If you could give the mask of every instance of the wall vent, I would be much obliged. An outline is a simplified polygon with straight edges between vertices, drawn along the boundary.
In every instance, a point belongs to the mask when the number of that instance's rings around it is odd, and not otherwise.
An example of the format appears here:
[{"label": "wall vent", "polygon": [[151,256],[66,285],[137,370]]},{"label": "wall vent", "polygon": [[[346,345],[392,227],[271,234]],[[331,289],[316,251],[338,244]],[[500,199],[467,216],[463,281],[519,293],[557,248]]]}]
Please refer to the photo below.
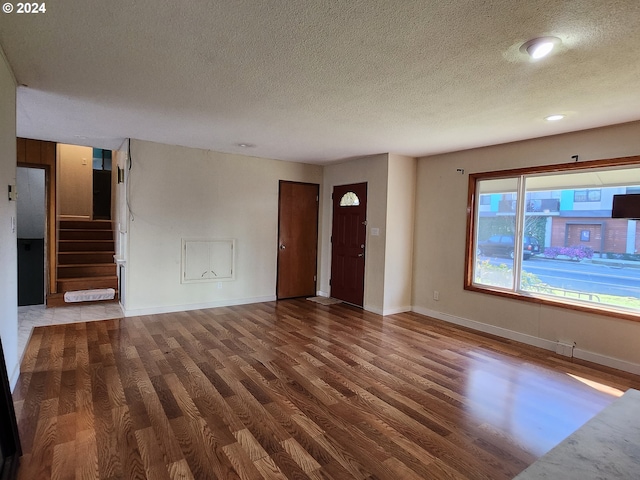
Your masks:
[{"label": "wall vent", "polygon": [[235,261],[235,239],[182,239],[182,268],[181,283],[214,282],[235,280],[235,271],[234,267]]}]

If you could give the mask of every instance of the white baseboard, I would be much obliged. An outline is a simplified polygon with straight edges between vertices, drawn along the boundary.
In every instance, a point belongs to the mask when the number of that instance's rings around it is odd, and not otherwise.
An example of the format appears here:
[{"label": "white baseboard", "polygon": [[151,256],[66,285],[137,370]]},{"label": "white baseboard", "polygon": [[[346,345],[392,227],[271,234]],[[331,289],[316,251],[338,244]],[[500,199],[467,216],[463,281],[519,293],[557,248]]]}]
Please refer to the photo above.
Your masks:
[{"label": "white baseboard", "polygon": [[401,313],[413,311],[411,306],[401,307],[396,307],[385,309],[378,306],[364,305],[363,310],[383,316],[391,315]]},{"label": "white baseboard", "polygon": [[[383,316],[413,311],[411,306],[397,307],[387,309],[383,309],[377,306],[365,305],[363,307],[364,310]],[[326,297],[330,297],[329,293],[319,290],[316,292],[318,296]]]},{"label": "white baseboard", "polygon": [[[498,336],[555,352],[556,348],[557,342],[541,338],[507,329],[460,317],[420,307],[414,306],[412,310],[417,313],[451,323]],[[640,364],[635,363],[584,350],[577,348],[573,348],[573,356],[576,358],[609,367],[621,370],[635,374],[640,374]]]},{"label": "white baseboard", "polygon": [[574,348],[573,352],[575,358],[599,364],[605,366],[629,372],[635,374],[640,375],[640,365],[635,363],[619,359],[580,349]]},{"label": "white baseboard", "polygon": [[383,315],[383,309],[379,307],[375,306],[365,305],[364,304],[363,309],[366,311],[380,315]]},{"label": "white baseboard", "polygon": [[413,311],[420,314],[431,317],[451,323],[512,340],[518,341],[526,344],[553,351],[555,352],[556,342],[544,339],[503,328],[464,318],[420,307],[413,307]]},{"label": "white baseboard", "polygon": [[219,301],[195,304],[163,306],[137,309],[127,309],[123,308],[124,317],[131,317],[136,316],[178,312],[183,311],[195,310],[230,306],[275,301],[277,296],[273,296],[268,296],[248,298],[223,300]]},{"label": "white baseboard", "polygon": [[404,307],[399,307],[387,308],[383,310],[383,316],[391,315],[396,314],[413,311],[411,306],[402,306]]}]

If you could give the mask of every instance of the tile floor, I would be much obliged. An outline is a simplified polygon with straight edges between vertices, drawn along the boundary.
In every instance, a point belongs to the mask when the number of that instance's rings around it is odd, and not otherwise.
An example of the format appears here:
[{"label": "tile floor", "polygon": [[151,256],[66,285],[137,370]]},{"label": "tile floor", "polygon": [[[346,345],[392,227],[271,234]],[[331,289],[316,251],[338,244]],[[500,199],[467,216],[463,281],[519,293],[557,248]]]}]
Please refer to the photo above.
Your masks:
[{"label": "tile floor", "polygon": [[18,346],[19,358],[22,358],[23,353],[31,334],[33,327],[60,324],[110,319],[122,317],[123,313],[118,303],[105,303],[103,304],[97,304],[77,305],[61,307],[47,308],[43,305],[38,305],[18,307]]}]

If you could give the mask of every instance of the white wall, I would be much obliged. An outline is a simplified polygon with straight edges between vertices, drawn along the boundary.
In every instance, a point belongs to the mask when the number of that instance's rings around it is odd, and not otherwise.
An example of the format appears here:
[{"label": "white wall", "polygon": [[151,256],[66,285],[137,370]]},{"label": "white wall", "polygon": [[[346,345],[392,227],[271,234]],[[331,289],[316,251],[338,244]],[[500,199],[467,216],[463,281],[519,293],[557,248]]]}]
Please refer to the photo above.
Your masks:
[{"label": "white wall", "polygon": [[17,313],[17,239],[16,232],[11,229],[12,219],[16,219],[16,201],[8,201],[7,190],[7,185],[16,185],[16,163],[17,159],[16,144],[16,83],[4,54],[0,48],[0,184],[4,192],[0,196],[0,263],[1,267],[0,272],[0,337],[3,346],[6,365],[11,387],[13,389],[17,381],[19,373]]},{"label": "white wall", "polygon": [[[333,186],[368,182],[367,201],[367,227],[365,275],[364,309],[382,314],[384,306],[384,292],[387,192],[387,174],[388,154],[381,154],[326,166],[324,168],[322,215],[321,258],[319,284],[319,293],[327,296],[330,292],[329,284],[331,265],[332,197]],[[379,236],[371,236],[371,228],[379,228]]]},{"label": "white wall", "polygon": [[384,306],[383,311],[384,315],[411,310],[412,302],[413,247],[414,227],[416,170],[417,163],[416,159],[389,153],[388,166],[388,180],[386,224],[385,270],[384,285]]},{"label": "white wall", "polygon": [[[418,160],[414,262],[413,303],[415,311],[447,320],[468,325],[549,348],[557,339],[576,341],[576,355],[586,359],[640,373],[640,322],[625,320],[549,306],[545,306],[463,290],[466,228],[468,173],[572,162],[571,156],[578,154],[581,161],[640,155],[640,121],[616,126],[422,158]],[[433,290],[440,291],[440,301],[433,300]],[[456,172],[456,168],[464,168],[465,176]]]},{"label": "white wall", "polygon": [[[129,185],[128,246],[126,257],[125,315],[133,315],[275,299],[276,275],[279,180],[322,183],[322,169],[318,166],[233,155],[183,147],[132,140],[131,147],[132,169],[127,171]],[[236,280],[218,283],[180,283],[182,238],[233,238],[237,240],[236,259]]]},{"label": "white wall", "polygon": [[93,151],[91,147],[62,144],[57,144],[57,159],[58,163],[57,170],[58,179],[57,183],[58,215],[64,217],[70,218],[91,219],[93,214],[93,168],[92,163]]}]

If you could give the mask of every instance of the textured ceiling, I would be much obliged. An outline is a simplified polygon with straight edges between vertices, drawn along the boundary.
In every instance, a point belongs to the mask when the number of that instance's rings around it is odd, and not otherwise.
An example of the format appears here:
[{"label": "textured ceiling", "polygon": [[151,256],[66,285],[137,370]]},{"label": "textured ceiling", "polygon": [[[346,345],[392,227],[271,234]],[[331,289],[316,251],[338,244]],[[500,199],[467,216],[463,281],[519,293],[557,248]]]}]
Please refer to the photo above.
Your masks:
[{"label": "textured ceiling", "polygon": [[[389,0],[226,0],[218,1],[116,0],[59,0],[46,3],[46,14],[0,14],[0,42],[19,83],[18,96],[18,132],[21,136],[116,149],[126,137],[262,157],[317,163],[384,152],[420,156],[566,132],[640,119],[640,0],[527,0],[455,0],[445,1]],[[518,49],[526,40],[547,34],[561,38],[563,46],[549,58],[533,62]],[[562,122],[548,123],[542,118],[557,111],[568,115]],[[247,149],[238,146],[239,142],[256,145]]]}]

